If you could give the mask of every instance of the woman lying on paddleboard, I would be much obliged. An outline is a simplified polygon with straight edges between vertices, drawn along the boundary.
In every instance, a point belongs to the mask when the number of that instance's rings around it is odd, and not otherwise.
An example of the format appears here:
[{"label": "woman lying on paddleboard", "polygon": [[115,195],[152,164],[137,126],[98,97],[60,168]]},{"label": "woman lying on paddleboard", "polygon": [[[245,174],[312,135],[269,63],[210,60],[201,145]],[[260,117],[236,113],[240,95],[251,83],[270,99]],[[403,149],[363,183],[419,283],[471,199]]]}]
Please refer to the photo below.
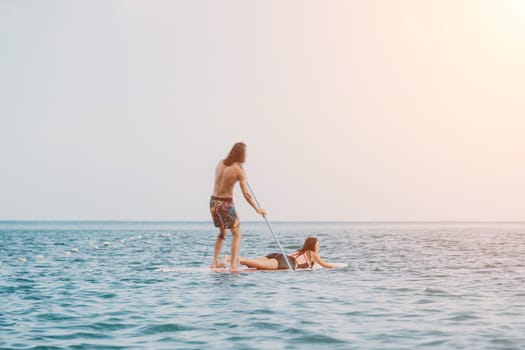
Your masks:
[{"label": "woman lying on paddleboard", "polygon": [[[300,269],[311,268],[317,264],[325,268],[334,268],[338,265],[325,262],[318,254],[319,250],[319,243],[316,237],[310,237],[305,240],[302,248],[289,255],[288,258],[291,266],[295,269],[299,268]],[[284,256],[282,253],[273,253],[263,257],[251,258],[239,257],[239,263],[250,268],[255,268],[261,270],[270,270],[289,269]],[[230,256],[224,256],[221,262],[225,266],[230,260]]]}]

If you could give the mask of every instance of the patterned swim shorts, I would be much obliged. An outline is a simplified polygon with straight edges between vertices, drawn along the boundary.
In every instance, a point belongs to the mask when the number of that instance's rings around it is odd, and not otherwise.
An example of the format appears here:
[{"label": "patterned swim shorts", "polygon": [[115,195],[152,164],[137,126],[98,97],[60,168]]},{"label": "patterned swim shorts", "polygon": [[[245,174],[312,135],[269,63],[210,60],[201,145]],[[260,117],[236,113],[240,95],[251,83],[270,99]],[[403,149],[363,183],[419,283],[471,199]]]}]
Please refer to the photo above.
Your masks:
[{"label": "patterned swim shorts", "polygon": [[215,227],[221,227],[227,229],[235,228],[239,226],[239,222],[235,208],[233,203],[233,199],[229,198],[223,198],[212,196],[210,199],[210,210],[212,218],[214,222]]}]

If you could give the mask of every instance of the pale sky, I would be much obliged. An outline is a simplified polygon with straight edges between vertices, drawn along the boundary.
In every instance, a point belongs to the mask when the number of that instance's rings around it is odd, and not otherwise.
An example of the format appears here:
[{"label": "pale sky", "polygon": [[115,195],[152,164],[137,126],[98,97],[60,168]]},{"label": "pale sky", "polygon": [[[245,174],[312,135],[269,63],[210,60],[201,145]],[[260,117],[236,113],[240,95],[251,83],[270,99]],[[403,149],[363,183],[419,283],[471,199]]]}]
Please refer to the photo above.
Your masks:
[{"label": "pale sky", "polygon": [[[283,0],[93,1],[48,1],[0,0],[0,220],[210,220],[208,202],[212,190],[214,168],[237,140],[248,144],[246,169],[251,187],[272,220],[525,220],[525,0],[437,0],[287,1]],[[241,221],[259,219],[235,188],[235,199]]]}]

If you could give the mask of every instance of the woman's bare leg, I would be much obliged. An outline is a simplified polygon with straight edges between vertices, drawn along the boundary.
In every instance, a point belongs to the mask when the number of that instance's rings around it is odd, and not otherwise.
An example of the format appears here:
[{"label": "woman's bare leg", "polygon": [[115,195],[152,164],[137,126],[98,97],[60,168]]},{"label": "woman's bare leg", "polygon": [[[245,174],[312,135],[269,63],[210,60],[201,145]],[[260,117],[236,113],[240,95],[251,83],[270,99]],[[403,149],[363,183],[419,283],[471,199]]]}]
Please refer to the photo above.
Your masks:
[{"label": "woman's bare leg", "polygon": [[[240,264],[244,265],[250,268],[255,268],[261,270],[278,270],[278,263],[276,259],[270,259],[265,257],[251,258],[240,257],[239,260]],[[221,263],[225,264],[231,261],[231,257],[226,255],[221,259]]]},{"label": "woman's bare leg", "polygon": [[264,257],[261,257],[253,259],[245,258],[240,258],[240,263],[248,267],[256,268],[262,270],[277,270],[278,268],[278,261],[275,259],[271,259]]}]

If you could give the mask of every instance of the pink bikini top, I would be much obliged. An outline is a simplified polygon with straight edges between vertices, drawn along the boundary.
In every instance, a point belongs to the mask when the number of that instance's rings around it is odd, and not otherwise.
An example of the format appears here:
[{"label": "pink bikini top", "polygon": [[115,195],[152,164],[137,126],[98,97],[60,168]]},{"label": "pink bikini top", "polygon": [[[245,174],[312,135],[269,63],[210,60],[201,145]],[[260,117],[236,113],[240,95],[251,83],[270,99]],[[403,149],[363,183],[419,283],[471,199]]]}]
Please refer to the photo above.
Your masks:
[{"label": "pink bikini top", "polygon": [[313,266],[313,261],[310,261],[312,257],[306,257],[311,254],[306,252],[301,254],[300,255],[298,251],[290,255],[290,256],[294,258],[297,265],[295,266],[298,268],[308,268]]}]

